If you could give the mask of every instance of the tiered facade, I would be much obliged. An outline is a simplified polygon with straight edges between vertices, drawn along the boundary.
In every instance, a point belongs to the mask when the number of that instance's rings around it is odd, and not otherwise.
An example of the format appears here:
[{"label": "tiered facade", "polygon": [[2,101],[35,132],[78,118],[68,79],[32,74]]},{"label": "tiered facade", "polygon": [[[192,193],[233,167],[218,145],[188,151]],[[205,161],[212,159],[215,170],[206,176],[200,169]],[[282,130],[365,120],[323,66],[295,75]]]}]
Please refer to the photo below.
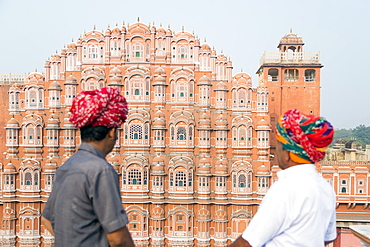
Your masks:
[{"label": "tiered facade", "polygon": [[183,31],[174,34],[170,29],[156,28],[139,22],[126,27],[108,29],[103,33],[95,30],[88,32],[47,61],[44,73],[31,73],[24,83],[15,84],[8,90],[7,122],[3,142],[6,147],[6,156],[1,167],[0,214],[2,221],[0,228],[1,240],[4,246],[53,246],[53,237],[40,223],[41,213],[51,191],[55,172],[77,149],[80,143],[79,132],[68,120],[72,100],[78,92],[109,86],[120,88],[129,103],[129,113],[127,121],[119,131],[119,138],[112,152],[107,158],[119,175],[123,203],[130,220],[129,229],[137,246],[225,246],[241,234],[250,220],[271,182],[270,147],[270,118],[268,114],[268,88],[262,84],[253,89],[250,76],[244,72],[233,75],[231,62],[222,54],[218,54],[206,44],[201,45],[199,40],[190,33]]}]

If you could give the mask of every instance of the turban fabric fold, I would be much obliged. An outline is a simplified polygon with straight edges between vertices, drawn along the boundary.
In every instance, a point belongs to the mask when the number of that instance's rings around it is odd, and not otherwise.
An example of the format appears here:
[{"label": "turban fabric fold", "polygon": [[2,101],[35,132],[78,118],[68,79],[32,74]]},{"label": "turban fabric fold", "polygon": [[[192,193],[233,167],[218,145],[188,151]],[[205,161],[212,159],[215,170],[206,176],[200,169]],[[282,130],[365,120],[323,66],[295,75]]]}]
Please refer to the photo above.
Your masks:
[{"label": "turban fabric fold", "polygon": [[104,126],[109,128],[113,127],[117,128],[120,127],[127,117],[128,109],[126,99],[122,96],[117,88],[110,87],[106,87],[101,89],[90,91],[82,91],[74,98],[70,112],[72,113],[69,120],[77,128],[88,126],[94,127],[97,126]]},{"label": "turban fabric fold", "polygon": [[283,145],[284,149],[290,152],[292,160],[298,163],[317,162],[321,161],[324,157],[327,148],[333,140],[334,130],[331,124],[324,118],[318,116],[301,114],[298,110],[294,109],[286,112],[279,120],[276,127],[276,136],[278,141]]}]

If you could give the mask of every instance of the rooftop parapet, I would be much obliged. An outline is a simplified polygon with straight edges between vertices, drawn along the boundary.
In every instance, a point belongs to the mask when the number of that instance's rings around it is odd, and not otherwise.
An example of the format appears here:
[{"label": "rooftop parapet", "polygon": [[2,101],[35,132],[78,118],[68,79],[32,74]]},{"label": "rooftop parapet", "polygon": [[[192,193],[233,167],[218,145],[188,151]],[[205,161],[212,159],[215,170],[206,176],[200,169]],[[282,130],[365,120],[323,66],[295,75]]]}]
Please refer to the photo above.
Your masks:
[{"label": "rooftop parapet", "polygon": [[264,52],[264,53],[260,60],[260,65],[269,64],[299,64],[306,65],[310,64],[314,65],[320,65],[320,53],[318,52]]},{"label": "rooftop parapet", "polygon": [[8,73],[10,74],[0,74],[0,84],[13,84],[17,83],[20,84],[24,84],[24,83],[27,79],[27,74],[12,74]]},{"label": "rooftop parapet", "polygon": [[369,167],[370,166],[370,162],[368,161],[345,161],[341,160],[343,161],[321,161],[320,164],[322,166],[365,166]]}]

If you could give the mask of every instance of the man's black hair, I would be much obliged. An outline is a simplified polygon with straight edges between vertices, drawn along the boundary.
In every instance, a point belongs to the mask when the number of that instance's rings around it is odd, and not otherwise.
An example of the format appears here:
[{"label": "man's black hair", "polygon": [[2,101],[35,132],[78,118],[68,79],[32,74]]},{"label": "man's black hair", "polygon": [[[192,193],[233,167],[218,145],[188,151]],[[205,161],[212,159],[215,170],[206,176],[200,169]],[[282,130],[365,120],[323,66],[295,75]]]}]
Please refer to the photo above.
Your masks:
[{"label": "man's black hair", "polygon": [[112,128],[110,128],[103,126],[96,126],[94,127],[90,126],[87,126],[80,128],[81,136],[81,140],[85,142],[98,141],[100,141],[104,139]]}]

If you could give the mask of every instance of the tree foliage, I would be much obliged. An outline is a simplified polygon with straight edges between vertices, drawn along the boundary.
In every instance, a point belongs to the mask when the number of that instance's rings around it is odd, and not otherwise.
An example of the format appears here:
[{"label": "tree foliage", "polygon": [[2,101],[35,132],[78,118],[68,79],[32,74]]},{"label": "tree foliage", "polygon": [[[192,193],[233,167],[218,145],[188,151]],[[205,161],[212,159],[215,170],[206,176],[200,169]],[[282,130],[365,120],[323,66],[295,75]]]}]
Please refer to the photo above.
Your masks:
[{"label": "tree foliage", "polygon": [[348,141],[354,139],[361,143],[365,148],[365,145],[370,145],[370,126],[366,127],[365,125],[360,125],[352,129],[336,129],[335,132],[334,138],[334,142],[338,139],[343,139]]}]

